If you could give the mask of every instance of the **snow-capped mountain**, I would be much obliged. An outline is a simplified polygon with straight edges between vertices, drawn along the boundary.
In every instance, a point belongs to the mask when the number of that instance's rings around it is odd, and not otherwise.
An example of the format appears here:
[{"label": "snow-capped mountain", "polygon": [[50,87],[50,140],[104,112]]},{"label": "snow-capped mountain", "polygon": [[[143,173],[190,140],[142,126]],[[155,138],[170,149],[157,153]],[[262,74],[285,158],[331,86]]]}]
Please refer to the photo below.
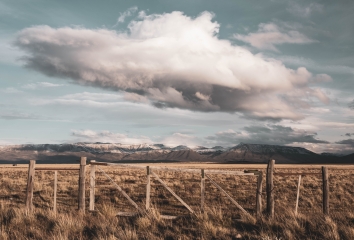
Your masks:
[{"label": "snow-capped mountain", "polygon": [[279,163],[310,163],[333,162],[341,162],[342,157],[327,154],[323,155],[319,155],[304,148],[298,147],[258,144],[250,144],[240,143],[239,145],[229,148],[217,146],[211,148],[200,146],[192,148],[182,145],[171,147],[160,144],[141,144],[131,145],[116,143],[102,143],[100,142],[92,143],[79,142],[71,144],[33,144],[6,146],[0,146],[0,161],[26,161],[31,159],[35,159],[50,162],[74,162],[81,156],[85,156],[92,160],[105,161],[193,161],[197,162],[202,161],[225,162],[241,162],[264,163],[271,159],[275,159]]},{"label": "snow-capped mountain", "polygon": [[240,144],[236,146],[229,149],[229,151],[236,152],[243,152],[248,151],[253,153],[266,154],[276,153],[295,154],[307,154],[309,155],[316,154],[304,148],[298,147],[283,146],[275,145],[255,144],[250,144],[240,143]]}]

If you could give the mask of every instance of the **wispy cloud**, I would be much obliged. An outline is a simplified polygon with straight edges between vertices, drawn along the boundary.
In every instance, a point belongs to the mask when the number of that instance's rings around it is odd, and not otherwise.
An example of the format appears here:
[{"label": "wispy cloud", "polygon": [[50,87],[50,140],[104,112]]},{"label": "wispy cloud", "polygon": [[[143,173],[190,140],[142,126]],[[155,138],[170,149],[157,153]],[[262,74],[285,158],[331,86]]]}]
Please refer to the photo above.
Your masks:
[{"label": "wispy cloud", "polygon": [[38,82],[34,83],[30,83],[23,86],[21,87],[27,89],[32,89],[32,90],[36,89],[47,88],[52,88],[64,86],[63,84],[56,84],[48,82]]},{"label": "wispy cloud", "polygon": [[298,147],[302,147],[314,152],[319,153],[331,153],[344,154],[344,155],[353,153],[354,151],[354,147],[351,146],[346,144],[328,143],[323,144],[319,143],[295,142],[297,143],[290,144],[292,145],[290,146]]},{"label": "wispy cloud", "polygon": [[203,144],[203,140],[195,136],[187,134],[176,132],[178,133],[173,133],[172,135],[167,137],[162,140],[162,143],[166,145],[167,146],[174,147],[180,145],[184,145],[190,147],[195,147]]},{"label": "wispy cloud", "polygon": [[349,108],[353,110],[354,110],[354,100],[348,104]]},{"label": "wispy cloud", "polygon": [[255,47],[259,49],[266,49],[275,51],[279,51],[275,45],[288,44],[307,44],[312,43],[317,41],[309,38],[292,27],[288,25],[280,26],[277,24],[272,22],[270,23],[263,23],[259,24],[257,32],[247,34],[247,35],[238,34],[234,34],[233,37],[238,40],[248,43]]},{"label": "wispy cloud", "polygon": [[354,68],[352,67],[347,66],[343,65],[325,65],[317,63],[311,59],[297,56],[279,56],[276,58],[287,64],[289,64],[299,66],[305,66],[311,69],[317,70],[318,71],[322,71],[330,73],[339,74],[349,74],[354,75]]},{"label": "wispy cloud", "polygon": [[134,6],[119,14],[121,15],[118,18],[116,24],[112,27],[116,27],[119,23],[123,23],[127,17],[132,16],[138,9],[138,7],[136,6]]},{"label": "wispy cloud", "polygon": [[22,93],[23,91],[16,89],[18,88],[9,87],[7,88],[0,89],[0,92],[5,93],[11,94]]},{"label": "wispy cloud", "polygon": [[343,140],[336,142],[338,144],[343,144],[348,145],[354,148],[354,139],[347,139]]},{"label": "wispy cloud", "polygon": [[68,94],[60,97],[54,98],[36,98],[30,100],[31,104],[36,105],[50,105],[54,104],[70,106],[79,106],[99,108],[112,108],[120,106],[125,103],[124,102],[125,97],[121,94],[97,93],[87,92],[81,92],[83,93]]},{"label": "wispy cloud", "polygon": [[86,129],[88,130],[72,130],[72,135],[76,139],[73,141],[95,142],[107,142],[111,143],[132,144],[148,144],[152,143],[152,141],[149,137],[143,136],[130,136],[127,134],[117,133],[109,131],[97,131]]},{"label": "wispy cloud", "polygon": [[249,126],[245,127],[240,131],[235,131],[231,129],[226,131],[222,131],[215,134],[216,135],[208,136],[206,139],[214,143],[214,145],[223,145],[221,146],[230,145],[228,146],[237,144],[241,142],[248,143],[265,144],[284,145],[291,144],[299,142],[314,143],[329,143],[326,141],[317,139],[316,137],[317,133],[285,126],[277,125],[256,125],[254,126]]},{"label": "wispy cloud", "polygon": [[14,142],[6,140],[4,140],[0,139],[0,149],[5,146],[8,145],[15,145]]},{"label": "wispy cloud", "polygon": [[312,3],[304,5],[300,5],[298,2],[294,1],[290,2],[288,9],[287,7],[286,9],[287,11],[299,17],[309,17],[312,13],[317,12],[323,12],[324,8],[323,5],[322,5],[318,3]]},{"label": "wispy cloud", "polygon": [[1,112],[0,115],[0,119],[10,120],[27,119],[40,119],[41,117],[35,114],[24,113],[22,112],[12,111],[10,112]]}]

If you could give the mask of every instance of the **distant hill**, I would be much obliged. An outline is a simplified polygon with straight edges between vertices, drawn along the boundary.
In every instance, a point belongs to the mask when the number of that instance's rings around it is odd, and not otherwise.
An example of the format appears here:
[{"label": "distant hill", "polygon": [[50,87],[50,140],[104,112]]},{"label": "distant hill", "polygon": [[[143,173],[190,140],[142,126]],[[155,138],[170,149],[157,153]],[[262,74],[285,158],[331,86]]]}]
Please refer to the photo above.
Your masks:
[{"label": "distant hill", "polygon": [[20,162],[24,163],[31,159],[35,159],[40,162],[53,163],[75,163],[81,156],[85,156],[89,159],[98,161],[121,162],[152,162],[171,161],[216,162],[239,163],[266,163],[271,159],[275,159],[277,163],[287,163],[291,164],[302,163],[354,163],[354,153],[346,156],[339,156],[327,153],[321,154],[317,154],[304,148],[274,145],[240,143],[239,145],[229,148],[225,148],[218,146],[211,148],[200,146],[193,148],[181,145],[173,148],[160,144],[143,144],[131,145],[115,143],[86,143],[81,142],[72,144],[35,144],[4,146],[0,146],[0,162],[5,163]]},{"label": "distant hill", "polygon": [[348,155],[341,157],[341,158],[344,163],[354,163],[354,153]]}]

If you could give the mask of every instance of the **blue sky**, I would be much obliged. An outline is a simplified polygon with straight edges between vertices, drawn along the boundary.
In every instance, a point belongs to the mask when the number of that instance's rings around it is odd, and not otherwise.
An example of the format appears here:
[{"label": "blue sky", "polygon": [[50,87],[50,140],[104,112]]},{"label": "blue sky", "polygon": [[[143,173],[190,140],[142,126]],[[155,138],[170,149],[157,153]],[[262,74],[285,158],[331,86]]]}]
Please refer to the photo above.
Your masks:
[{"label": "blue sky", "polygon": [[354,3],[350,1],[155,1],[11,1],[1,0],[0,8],[0,144],[57,143],[84,141],[117,142],[130,144],[149,143],[162,143],[173,146],[181,144],[191,146],[232,146],[241,142],[252,143],[263,143],[305,147],[316,152],[354,152],[354,40],[354,16]]}]

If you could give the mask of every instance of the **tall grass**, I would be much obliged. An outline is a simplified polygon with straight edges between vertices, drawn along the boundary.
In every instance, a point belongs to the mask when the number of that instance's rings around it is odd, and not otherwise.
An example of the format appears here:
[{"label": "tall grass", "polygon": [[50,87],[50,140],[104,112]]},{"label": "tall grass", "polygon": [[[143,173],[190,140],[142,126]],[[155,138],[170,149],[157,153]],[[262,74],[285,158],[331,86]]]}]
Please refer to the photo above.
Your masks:
[{"label": "tall grass", "polygon": [[[313,177],[305,177],[302,183],[298,215],[294,215],[294,206],[296,194],[296,177],[275,177],[275,199],[276,203],[275,218],[271,220],[264,216],[255,221],[244,215],[226,199],[211,184],[207,185],[206,209],[203,213],[200,209],[200,176],[191,174],[158,173],[179,196],[192,206],[196,213],[192,215],[180,204],[157,182],[152,183],[152,209],[133,217],[117,217],[117,211],[135,211],[118,191],[111,187],[104,177],[97,174],[97,181],[98,187],[96,193],[96,211],[83,214],[77,211],[77,175],[64,172],[59,174],[58,197],[58,214],[52,212],[53,172],[47,172],[36,174],[34,201],[34,212],[27,212],[24,207],[24,193],[26,182],[26,169],[5,171],[1,172],[0,185],[0,239],[137,239],[258,239],[262,240],[321,239],[354,239],[354,218],[353,201],[354,197],[352,171],[333,171],[330,180],[330,216],[322,215],[321,194],[321,184],[320,179]],[[213,178],[242,205],[249,213],[254,214],[255,192],[255,177],[233,177],[221,176]],[[106,168],[107,173],[140,205],[144,206],[145,177],[144,173],[132,170]],[[162,214],[176,215],[181,216],[174,220],[163,219]],[[307,169],[289,169],[283,171],[310,171]]]}]

